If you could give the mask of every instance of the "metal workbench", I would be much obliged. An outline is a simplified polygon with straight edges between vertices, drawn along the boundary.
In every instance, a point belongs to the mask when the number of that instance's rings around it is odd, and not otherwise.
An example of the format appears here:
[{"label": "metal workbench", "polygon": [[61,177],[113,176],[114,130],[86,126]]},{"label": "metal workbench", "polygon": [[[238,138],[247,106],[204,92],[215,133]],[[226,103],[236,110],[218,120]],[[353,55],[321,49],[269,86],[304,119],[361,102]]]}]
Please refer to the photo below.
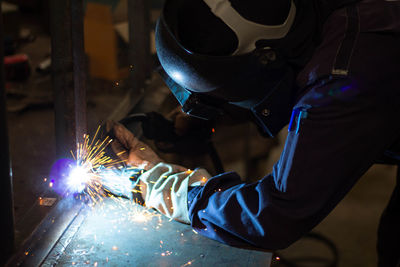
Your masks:
[{"label": "metal workbench", "polygon": [[65,235],[73,235],[69,243],[59,243],[51,252],[42,266],[51,266],[55,263],[60,266],[83,265],[88,264],[96,266],[102,266],[108,263],[112,266],[202,266],[269,266],[271,254],[266,252],[229,247],[206,238],[194,232],[190,226],[173,221],[155,212],[144,217],[143,216],[141,207],[128,203],[122,205],[109,200],[105,203],[93,209],[85,209],[81,211],[82,218],[78,219],[76,223],[71,225]]},{"label": "metal workbench", "polygon": [[[12,264],[24,266],[189,266],[270,266],[272,253],[251,249],[231,247],[206,238],[196,233],[190,226],[174,221],[152,210],[147,210],[127,200],[120,200],[106,199],[101,203],[91,207],[78,200],[70,199],[64,199],[62,205],[70,205],[69,214],[65,214],[66,218],[59,218],[49,222],[48,233],[38,237],[38,244],[41,248],[36,247],[28,248],[23,253],[23,257]],[[70,221],[67,227],[59,233],[57,229],[62,229],[66,221]]]}]

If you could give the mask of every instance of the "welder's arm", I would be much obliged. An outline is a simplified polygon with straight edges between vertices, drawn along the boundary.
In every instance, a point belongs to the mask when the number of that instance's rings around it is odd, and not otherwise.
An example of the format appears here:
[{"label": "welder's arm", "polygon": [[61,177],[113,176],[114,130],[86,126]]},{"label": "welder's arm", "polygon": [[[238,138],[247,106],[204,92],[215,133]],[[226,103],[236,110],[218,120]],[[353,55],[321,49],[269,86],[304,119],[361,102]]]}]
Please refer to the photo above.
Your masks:
[{"label": "welder's arm", "polygon": [[[293,118],[283,152],[278,163],[274,167],[273,172],[258,182],[244,185],[236,173],[227,173],[211,178],[191,202],[189,209],[191,224],[197,232],[210,238],[232,245],[240,245],[251,244],[255,246],[273,250],[287,247],[318,224],[338,203],[352,187],[362,175],[397,137],[399,133],[399,126],[395,122],[400,113],[400,107],[387,96],[365,95],[369,92],[359,90],[349,83],[329,85],[317,88],[299,104],[293,112]],[[347,88],[336,94],[332,94],[332,88]],[[389,105],[384,103],[395,103]]]},{"label": "welder's arm", "polygon": [[[113,128],[116,139],[112,144],[115,153],[125,159],[129,165],[147,170],[139,176],[140,181],[136,188],[141,193],[141,197],[147,207],[156,209],[168,217],[184,223],[189,223],[187,197],[189,186],[202,186],[211,177],[206,170],[199,168],[192,171],[178,165],[163,163],[157,155],[151,148],[140,141],[128,130],[122,124],[115,124]],[[127,149],[126,153],[120,154],[120,153]]]}]

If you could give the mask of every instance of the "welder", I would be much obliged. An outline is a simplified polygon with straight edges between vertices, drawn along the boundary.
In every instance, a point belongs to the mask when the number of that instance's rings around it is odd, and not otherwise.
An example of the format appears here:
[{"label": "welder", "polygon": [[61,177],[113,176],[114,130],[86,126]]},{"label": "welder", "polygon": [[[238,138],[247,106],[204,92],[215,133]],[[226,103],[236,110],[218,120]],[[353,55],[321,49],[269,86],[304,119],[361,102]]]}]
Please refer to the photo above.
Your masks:
[{"label": "welder", "polygon": [[[121,125],[114,125],[115,136],[129,152],[128,163],[147,170],[140,177],[141,195],[146,205],[157,209],[171,218],[190,224],[198,233],[230,245],[250,245],[273,250],[285,248],[308,232],[325,218],[361,177],[400,137],[400,1],[368,0],[313,1],[305,0],[167,0],[156,28],[156,40],[157,52],[165,81],[182,106],[182,110],[192,116],[207,119],[219,116],[228,106],[236,106],[251,113],[255,122],[265,135],[274,136],[287,124],[288,134],[284,149],[271,174],[254,183],[244,183],[236,172],[226,172],[213,177],[201,168],[190,171],[181,166],[166,163]],[[400,262],[400,185],[398,184],[381,219],[378,236],[379,266],[397,266]]]}]

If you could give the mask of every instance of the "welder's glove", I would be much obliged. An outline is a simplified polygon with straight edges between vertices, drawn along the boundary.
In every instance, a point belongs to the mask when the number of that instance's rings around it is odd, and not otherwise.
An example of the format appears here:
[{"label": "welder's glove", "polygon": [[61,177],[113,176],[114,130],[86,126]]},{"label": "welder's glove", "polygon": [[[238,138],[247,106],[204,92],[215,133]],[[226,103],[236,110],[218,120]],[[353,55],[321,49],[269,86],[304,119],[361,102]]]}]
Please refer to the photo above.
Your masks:
[{"label": "welder's glove", "polygon": [[205,169],[199,168],[192,171],[178,165],[160,163],[141,175],[140,180],[142,195],[143,198],[147,207],[154,208],[168,217],[184,223],[190,224],[190,221],[188,213],[188,205],[187,201],[188,187],[193,186],[204,185],[205,183],[211,176]]},{"label": "welder's glove", "polygon": [[137,168],[147,170],[152,168],[158,163],[162,161],[154,151],[147,145],[134,136],[132,132],[125,128],[122,124],[113,122],[107,122],[107,128],[114,130],[115,140],[111,144],[111,146],[114,151],[121,159],[126,161],[127,164]]}]

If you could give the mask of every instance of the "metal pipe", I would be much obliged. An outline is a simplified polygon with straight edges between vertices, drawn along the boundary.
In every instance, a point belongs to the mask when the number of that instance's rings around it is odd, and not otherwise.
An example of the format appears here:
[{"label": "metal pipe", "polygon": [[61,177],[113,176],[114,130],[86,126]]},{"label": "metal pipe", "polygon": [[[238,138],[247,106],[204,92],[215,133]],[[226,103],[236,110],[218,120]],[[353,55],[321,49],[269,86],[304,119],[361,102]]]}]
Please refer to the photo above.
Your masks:
[{"label": "metal pipe", "polygon": [[2,191],[0,195],[0,205],[2,214],[2,218],[0,221],[0,234],[1,238],[0,247],[0,267],[4,264],[14,251],[14,237],[15,239],[14,224],[13,195],[12,178],[11,161],[10,157],[6,109],[4,63],[3,25],[3,21],[1,7],[1,0],[0,2],[0,187]]},{"label": "metal pipe", "polygon": [[149,10],[149,0],[128,0],[128,13],[129,35],[129,55],[130,73],[128,86],[135,92],[139,92],[144,88],[146,79],[150,78],[151,72],[150,43],[150,33]]},{"label": "metal pipe", "polygon": [[50,1],[52,53],[52,80],[54,93],[55,109],[56,152],[57,158],[66,157],[70,157],[70,151],[75,151],[77,142],[78,142],[87,129],[86,112],[86,69],[83,39],[83,0],[58,0],[56,1]]}]

